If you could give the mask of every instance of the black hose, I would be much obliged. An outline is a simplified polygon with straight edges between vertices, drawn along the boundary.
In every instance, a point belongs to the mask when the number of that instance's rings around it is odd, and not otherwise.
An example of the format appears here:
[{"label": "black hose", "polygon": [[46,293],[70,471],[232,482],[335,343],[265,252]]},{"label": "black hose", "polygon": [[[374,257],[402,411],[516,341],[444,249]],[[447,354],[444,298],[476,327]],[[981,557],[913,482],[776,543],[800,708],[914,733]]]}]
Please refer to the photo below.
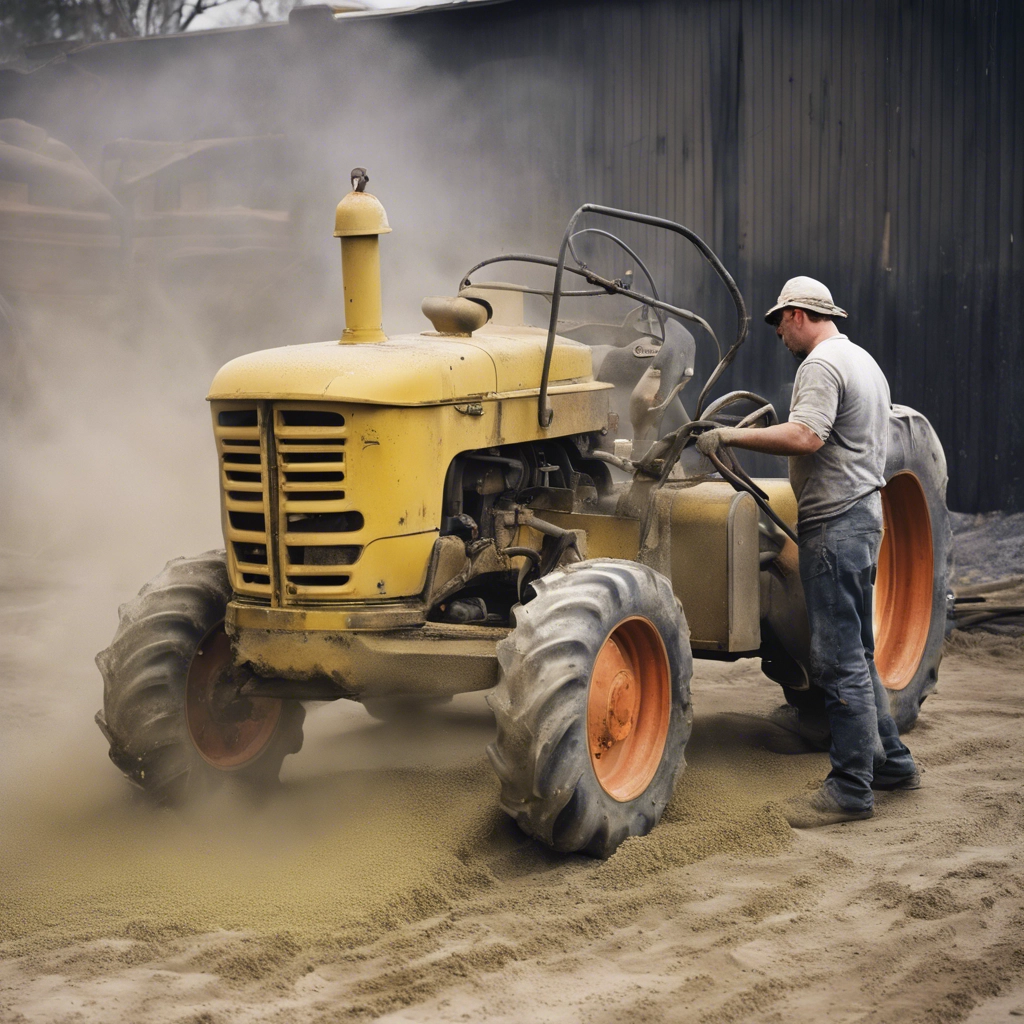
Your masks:
[{"label": "black hose", "polygon": [[[536,295],[543,297],[550,301],[551,295],[550,289],[528,286],[505,282],[488,282],[473,287],[486,288],[492,290],[517,292],[518,293]],[[573,297],[592,297],[607,294],[607,290],[603,288],[598,289],[576,290],[563,291],[563,295]]]},{"label": "black hose", "polygon": [[652,522],[655,503],[655,496],[667,480],[687,443],[693,430],[697,428],[714,428],[718,425],[705,421],[690,421],[654,444],[642,460],[636,464],[636,475],[654,476],[655,467],[660,462],[654,482],[649,491],[639,531],[638,549],[643,552]]},{"label": "black hose", "polygon": [[510,557],[524,556],[533,562],[533,564],[539,567],[541,560],[541,556],[539,552],[529,547],[517,546],[512,546],[500,550],[500,554]]},{"label": "black hose", "polygon": [[778,425],[779,421],[775,408],[771,403],[766,403],[765,405],[755,410],[742,419],[736,426],[741,429],[749,427],[763,417],[767,420],[766,426]]},{"label": "black hose", "polygon": [[[484,267],[502,262],[522,262],[553,267],[557,267],[557,262],[554,258],[524,253],[511,253],[488,258],[473,266],[463,277],[460,290],[472,286],[471,275]],[[563,293],[570,296],[604,294],[608,289],[602,288],[596,291],[576,292],[569,292]],[[588,279],[592,276],[590,272],[572,267],[567,267],[569,272]]]},{"label": "black hose", "polygon": [[[652,296],[657,300],[661,299],[653,276],[644,262],[640,257],[627,243],[617,236],[603,229],[592,227],[587,227],[573,234],[569,240],[569,251],[579,267],[587,270],[587,265],[578,257],[573,246],[573,240],[583,234],[592,234],[608,238],[628,254],[645,275],[651,290]],[[661,341],[664,342],[665,336],[665,319],[663,315],[658,315],[658,319],[661,329]]]},{"label": "black hose", "polygon": [[[640,549],[644,545],[651,523],[655,494],[666,482],[674,466],[696,430],[701,431],[718,428],[720,424],[707,420],[695,420],[681,426],[655,444],[641,462],[636,464],[636,473],[651,476],[657,466],[657,476],[649,494],[640,530]],[[749,493],[762,510],[794,543],[798,543],[797,535],[770,507],[768,495],[752,481],[743,469],[732,459],[735,471],[726,466],[716,455],[712,454],[709,458],[720,474],[738,491]]]},{"label": "black hose", "polygon": [[600,449],[592,449],[588,454],[588,458],[592,458],[611,465],[625,472],[632,474],[635,469],[635,465],[631,460],[622,458],[613,454]]},{"label": "black hose", "polygon": [[[711,265],[728,289],[737,308],[738,326],[736,341],[721,360],[702,390],[698,400],[697,415],[699,420],[707,392],[734,358],[747,333],[749,320],[743,298],[734,280],[714,252],[696,233],[680,224],[661,218],[594,204],[584,204],[573,214],[566,228],[560,248],[553,285],[552,306],[538,404],[538,421],[543,428],[549,426],[553,415],[547,400],[548,383],[560,302],[562,276],[565,269],[578,273],[575,268],[565,266],[566,253],[578,219],[585,213],[590,212],[673,231],[691,242]],[[594,283],[603,283],[594,275],[587,278]],[[622,294],[630,294],[629,290],[622,290]]]},{"label": "black hose", "polygon": [[1024,574],[981,583],[957,587],[955,593],[958,600],[965,598],[1002,592],[1024,586]]},{"label": "black hose", "polygon": [[[667,303],[629,288],[618,281],[602,277],[591,270],[567,266],[564,269],[600,286],[597,290],[561,291],[559,295],[570,297],[592,296],[603,294],[620,294],[684,320],[698,324],[710,335],[720,354],[720,345],[716,334],[706,320],[691,311]],[[510,254],[489,258],[472,267],[462,279],[460,290],[472,286],[471,276],[477,269],[500,262],[523,262],[549,266],[557,266],[557,261],[551,258],[527,254]],[[515,289],[527,293],[542,294],[554,298],[554,294],[524,287]]]},{"label": "black hose", "polygon": [[637,463],[637,472],[647,476],[652,476],[659,480],[659,486],[665,481],[686,446],[693,429],[716,429],[721,425],[714,422],[705,420],[692,420],[661,438],[652,446],[642,460]]},{"label": "black hose", "polygon": [[505,456],[485,455],[474,453],[469,453],[464,457],[468,460],[488,463],[492,463],[509,466],[517,470],[518,474],[515,486],[511,489],[516,492],[521,488],[525,481],[527,476],[527,471],[525,465],[521,460]]},{"label": "black hose", "polygon": [[720,397],[710,404],[704,412],[703,418],[711,420],[718,413],[729,406],[741,401],[748,401],[762,406],[771,404],[764,397],[752,392],[743,390],[736,390]]},{"label": "black hose", "polygon": [[720,474],[733,485],[736,490],[751,494],[755,501],[762,510],[795,544],[799,543],[797,535],[788,524],[783,521],[771,508],[766,496],[752,481],[748,484],[738,475],[733,473],[713,452],[708,457]]},{"label": "black hose", "polygon": [[954,618],[956,628],[964,629],[989,622],[994,622],[1005,619],[1012,619],[1024,617],[1024,606],[1008,606],[1001,608],[995,608],[961,615],[957,614]]},{"label": "black hose", "polygon": [[1014,603],[1018,598],[1018,592],[1024,583],[1024,576],[1015,576],[978,584],[970,584],[958,587],[955,592],[953,618],[956,628],[966,629],[986,623],[1008,620],[1021,620],[1024,616],[1024,604]]},{"label": "black hose", "polygon": [[728,447],[724,447],[722,450],[728,458],[728,464],[733,473],[744,483],[746,489],[760,496],[766,501],[770,500],[768,494],[755,483],[755,482],[746,472],[739,461],[734,451]]}]

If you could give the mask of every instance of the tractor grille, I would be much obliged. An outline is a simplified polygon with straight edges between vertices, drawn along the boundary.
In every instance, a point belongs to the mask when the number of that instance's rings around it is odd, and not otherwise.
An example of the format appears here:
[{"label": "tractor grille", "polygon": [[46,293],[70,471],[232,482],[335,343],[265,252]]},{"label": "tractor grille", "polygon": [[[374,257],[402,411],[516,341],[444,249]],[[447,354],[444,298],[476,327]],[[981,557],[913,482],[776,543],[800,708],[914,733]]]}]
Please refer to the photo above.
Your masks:
[{"label": "tractor grille", "polygon": [[229,551],[229,565],[233,587],[238,593],[269,598],[271,594],[271,581],[268,555],[268,498],[264,460],[261,449],[258,408],[254,405],[244,407],[233,407],[216,412],[214,427],[219,461],[225,514],[224,532]]},{"label": "tractor grille", "polygon": [[364,529],[364,516],[347,501],[346,418],[335,406],[320,406],[312,403],[292,404],[281,403],[274,406],[273,417],[279,500],[278,516],[283,580],[282,601],[325,600],[342,596],[351,576],[347,568],[358,560],[363,546],[352,543],[352,535]]},{"label": "tractor grille", "polygon": [[346,416],[335,406],[306,403],[217,403],[214,418],[224,509],[224,529],[232,588],[239,594],[283,605],[342,599],[349,593],[352,568],[363,552],[363,545],[352,541],[364,526],[364,517],[347,499]]}]

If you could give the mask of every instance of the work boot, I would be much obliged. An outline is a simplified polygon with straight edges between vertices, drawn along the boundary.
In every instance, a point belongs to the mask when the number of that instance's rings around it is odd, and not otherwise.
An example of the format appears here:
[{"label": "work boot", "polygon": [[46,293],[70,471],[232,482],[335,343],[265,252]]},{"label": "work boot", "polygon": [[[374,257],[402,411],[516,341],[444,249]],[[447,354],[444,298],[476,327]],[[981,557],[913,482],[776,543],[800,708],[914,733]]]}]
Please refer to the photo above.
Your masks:
[{"label": "work boot", "polygon": [[921,777],[919,771],[915,770],[911,774],[892,778],[880,777],[876,776],[871,783],[871,788],[876,791],[909,791],[921,788]]},{"label": "work boot", "polygon": [[874,811],[870,808],[859,811],[849,810],[840,806],[826,789],[822,788],[811,794],[791,797],[781,805],[782,812],[791,827],[800,829],[820,827],[849,821],[862,820],[872,817]]}]

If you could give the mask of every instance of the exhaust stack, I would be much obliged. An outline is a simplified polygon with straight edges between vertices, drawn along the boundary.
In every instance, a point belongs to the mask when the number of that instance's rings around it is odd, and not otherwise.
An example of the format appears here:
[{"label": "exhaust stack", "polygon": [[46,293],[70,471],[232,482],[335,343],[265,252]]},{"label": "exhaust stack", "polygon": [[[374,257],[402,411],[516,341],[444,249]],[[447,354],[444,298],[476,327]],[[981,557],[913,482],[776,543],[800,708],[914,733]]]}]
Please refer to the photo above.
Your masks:
[{"label": "exhaust stack", "polygon": [[364,191],[368,178],[365,168],[357,167],[351,171],[353,190],[337,205],[334,237],[341,238],[341,250],[346,326],[340,340],[340,344],[375,343],[388,340],[382,329],[382,307],[378,235],[391,232],[386,212],[376,197]]}]

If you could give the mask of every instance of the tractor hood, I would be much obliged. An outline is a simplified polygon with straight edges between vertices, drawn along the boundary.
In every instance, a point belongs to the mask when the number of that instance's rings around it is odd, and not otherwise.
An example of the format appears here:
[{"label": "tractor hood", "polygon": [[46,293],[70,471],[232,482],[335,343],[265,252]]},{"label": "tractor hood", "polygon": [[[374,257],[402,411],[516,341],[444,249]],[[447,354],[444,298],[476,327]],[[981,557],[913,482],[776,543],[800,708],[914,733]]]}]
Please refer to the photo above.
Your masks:
[{"label": "tractor hood", "polygon": [[[335,341],[275,348],[248,354],[230,361],[217,372],[207,397],[211,400],[260,399],[301,400],[332,400],[398,406],[428,405],[539,389],[547,333],[543,328],[487,326],[466,337],[426,334],[398,336],[376,344],[343,345]],[[549,376],[552,384],[592,381],[591,353],[587,346],[557,337]]]}]

